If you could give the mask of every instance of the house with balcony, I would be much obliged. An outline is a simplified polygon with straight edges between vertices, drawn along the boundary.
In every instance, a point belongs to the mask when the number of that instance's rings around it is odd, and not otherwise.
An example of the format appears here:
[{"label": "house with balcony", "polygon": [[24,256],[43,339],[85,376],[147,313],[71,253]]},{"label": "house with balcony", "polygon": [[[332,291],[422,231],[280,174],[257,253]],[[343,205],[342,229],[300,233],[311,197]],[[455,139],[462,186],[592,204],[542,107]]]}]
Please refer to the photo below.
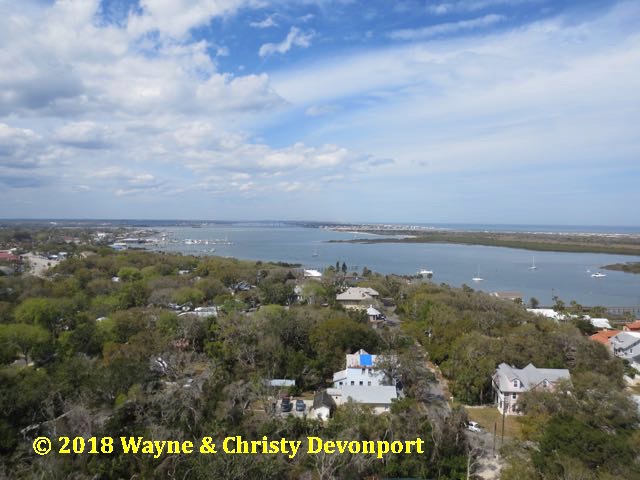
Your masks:
[{"label": "house with balcony", "polygon": [[610,338],[610,343],[613,353],[618,357],[628,361],[632,367],[639,371],[640,371],[640,332],[628,331],[623,331]]},{"label": "house with balcony", "polygon": [[496,405],[501,414],[512,415],[520,414],[518,406],[518,400],[522,394],[529,391],[538,389],[553,390],[559,381],[564,380],[570,380],[570,372],[566,369],[555,369],[537,368],[532,363],[522,369],[518,369],[505,363],[501,363],[496,370],[492,378],[492,383]]},{"label": "house with balcony", "polygon": [[361,349],[353,354],[347,354],[346,357],[345,369],[333,374],[333,387],[339,389],[345,386],[378,386],[384,384],[384,374],[375,367],[378,360],[378,355],[369,354],[365,350]]},{"label": "house with balcony", "polygon": [[385,375],[377,366],[381,357],[361,349],[355,353],[346,355],[345,369],[333,374],[333,388],[327,389],[327,392],[338,406],[350,401],[371,407],[375,413],[381,413],[389,411],[392,401],[398,397],[398,388],[394,379],[388,380]]}]

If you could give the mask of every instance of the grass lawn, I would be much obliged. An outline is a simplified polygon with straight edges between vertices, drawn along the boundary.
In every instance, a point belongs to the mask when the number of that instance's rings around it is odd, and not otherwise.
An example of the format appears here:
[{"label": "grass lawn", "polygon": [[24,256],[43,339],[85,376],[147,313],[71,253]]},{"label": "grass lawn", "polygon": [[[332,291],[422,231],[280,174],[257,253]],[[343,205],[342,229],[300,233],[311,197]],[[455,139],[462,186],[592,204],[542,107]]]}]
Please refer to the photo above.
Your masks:
[{"label": "grass lawn", "polygon": [[[497,436],[500,437],[502,433],[502,416],[495,407],[466,407],[465,409],[470,420],[477,422],[484,430],[493,434],[494,428],[494,424],[497,424]],[[505,438],[521,438],[521,425],[517,416],[507,416],[505,418],[504,434]]]}]

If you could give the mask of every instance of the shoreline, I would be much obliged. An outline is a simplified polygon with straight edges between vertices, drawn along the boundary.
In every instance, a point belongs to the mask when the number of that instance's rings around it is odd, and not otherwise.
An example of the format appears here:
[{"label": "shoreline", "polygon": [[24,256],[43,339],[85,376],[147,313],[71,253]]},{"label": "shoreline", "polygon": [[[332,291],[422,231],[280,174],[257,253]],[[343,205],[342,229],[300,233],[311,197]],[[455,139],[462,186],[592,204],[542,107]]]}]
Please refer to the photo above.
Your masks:
[{"label": "shoreline", "polygon": [[624,273],[635,274],[640,274],[640,262],[628,262],[624,263],[619,263],[607,265],[600,267],[607,270],[616,271],[620,271]]},{"label": "shoreline", "polygon": [[[337,240],[329,240],[325,243],[358,243],[363,244],[386,243],[435,243],[489,246],[537,251],[561,252],[570,253],[594,253],[636,256],[640,257],[640,235],[632,234],[621,234],[549,233],[501,232],[480,232],[417,230],[386,229],[375,226],[357,227],[349,226],[349,232],[375,234],[384,238]],[[329,227],[332,231],[345,232],[346,229]]]}]

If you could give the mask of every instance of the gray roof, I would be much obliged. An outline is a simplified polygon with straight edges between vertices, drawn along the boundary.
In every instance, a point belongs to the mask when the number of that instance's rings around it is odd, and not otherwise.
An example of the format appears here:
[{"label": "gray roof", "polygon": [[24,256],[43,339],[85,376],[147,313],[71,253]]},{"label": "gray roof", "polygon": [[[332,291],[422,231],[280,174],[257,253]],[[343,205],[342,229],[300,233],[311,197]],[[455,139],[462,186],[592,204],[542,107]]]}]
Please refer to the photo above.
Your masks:
[{"label": "gray roof", "polygon": [[367,314],[371,316],[379,316],[381,313],[371,305],[367,308]]},{"label": "gray roof", "polygon": [[345,291],[337,295],[336,298],[339,301],[353,301],[370,300],[374,297],[380,295],[377,291],[371,288],[365,287],[350,287]]},{"label": "gray roof", "polygon": [[265,379],[263,383],[267,386],[276,387],[294,387],[295,385],[295,380],[283,379]]},{"label": "gray roof", "polygon": [[332,397],[328,394],[326,390],[321,391],[316,393],[314,397],[313,404],[313,409],[318,409],[322,407],[326,407],[330,409],[335,409],[336,405]]},{"label": "gray roof", "polygon": [[610,343],[614,349],[626,350],[631,347],[640,342],[640,332],[632,332],[624,331],[610,338]]},{"label": "gray roof", "polygon": [[[528,364],[524,369],[518,369],[505,363],[501,363],[496,371],[493,378],[501,392],[520,392],[527,391],[543,383],[545,380],[550,383],[554,383],[562,379],[570,379],[570,374],[568,369],[557,369],[537,368],[532,364]],[[519,380],[517,388],[514,385],[514,380]]]},{"label": "gray roof", "polygon": [[345,386],[340,389],[345,400],[351,398],[355,403],[372,404],[391,404],[392,400],[397,398],[396,386],[389,386],[383,385],[381,386]]}]

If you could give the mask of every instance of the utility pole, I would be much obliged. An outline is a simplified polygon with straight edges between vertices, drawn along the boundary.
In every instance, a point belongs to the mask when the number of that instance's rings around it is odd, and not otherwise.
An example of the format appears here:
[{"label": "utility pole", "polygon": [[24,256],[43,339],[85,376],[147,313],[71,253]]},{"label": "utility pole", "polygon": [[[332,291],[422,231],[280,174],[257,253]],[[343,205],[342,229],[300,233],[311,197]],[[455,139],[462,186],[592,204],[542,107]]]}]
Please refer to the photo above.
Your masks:
[{"label": "utility pole", "polygon": [[504,446],[504,436],[505,422],[506,412],[508,408],[509,404],[508,403],[506,394],[505,394],[503,403],[502,422],[501,444],[501,447]]},{"label": "utility pole", "polygon": [[496,435],[497,433],[497,422],[494,422],[494,426],[493,441],[493,446],[492,451],[495,458]]}]

